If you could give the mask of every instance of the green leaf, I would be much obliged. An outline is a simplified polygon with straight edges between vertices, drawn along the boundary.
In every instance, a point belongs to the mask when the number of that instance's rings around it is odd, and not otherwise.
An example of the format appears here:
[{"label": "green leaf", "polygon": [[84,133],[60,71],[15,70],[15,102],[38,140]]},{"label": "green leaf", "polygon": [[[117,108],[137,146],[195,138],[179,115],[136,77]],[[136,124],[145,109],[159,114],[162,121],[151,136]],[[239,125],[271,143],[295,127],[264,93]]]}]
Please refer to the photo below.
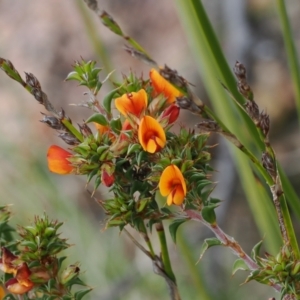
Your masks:
[{"label": "green leaf", "polygon": [[147,157],[147,152],[143,151],[140,151],[137,157],[137,165],[140,166],[143,160],[145,160]]},{"label": "green leaf", "polygon": [[52,278],[48,281],[47,286],[47,291],[50,292],[51,292],[52,289],[55,288],[56,282],[54,278]]},{"label": "green leaf", "polygon": [[137,204],[137,212],[139,213],[143,211],[151,199],[150,196],[149,198],[145,198],[138,201]]},{"label": "green leaf", "polygon": [[106,95],[103,100],[103,106],[106,111],[110,114],[111,112],[111,104],[115,94],[120,88],[121,87],[117,87],[117,88],[113,90]]},{"label": "green leaf", "polygon": [[122,124],[120,119],[119,118],[117,119],[112,119],[110,122],[110,126],[113,131],[118,134],[119,134],[122,128]]},{"label": "green leaf", "polygon": [[2,299],[5,300],[15,300],[18,298],[15,298],[12,294],[8,294]]},{"label": "green leaf", "polygon": [[219,205],[208,205],[210,206],[206,206],[201,210],[201,214],[204,220],[210,224],[214,224],[216,221],[216,215],[214,209]]},{"label": "green leaf", "polygon": [[219,239],[215,238],[207,238],[209,239],[205,239],[203,244],[202,245],[200,249],[200,255],[198,261],[199,262],[202,258],[204,254],[207,250],[208,249],[214,246],[218,246],[222,245],[222,243]]},{"label": "green leaf", "polygon": [[180,225],[187,221],[187,219],[175,219],[169,226],[169,231],[171,236],[174,243],[176,244],[176,234],[178,229]]},{"label": "green leaf", "polygon": [[59,257],[58,260],[58,269],[60,269],[63,261],[68,257],[65,256],[61,256],[63,257]]},{"label": "green leaf", "polygon": [[89,183],[93,177],[97,174],[98,170],[98,168],[97,168],[93,170],[87,175],[87,183]]},{"label": "green leaf", "polygon": [[76,292],[74,296],[75,298],[75,300],[81,300],[85,295],[91,291],[92,291],[92,287],[91,289],[83,290]]},{"label": "green leaf", "polygon": [[[219,118],[240,138],[247,148],[253,149],[255,144],[257,149],[262,149],[262,143],[259,138],[256,128],[249,122],[249,118],[242,113],[240,114],[241,118],[237,116],[236,106],[228,96],[224,89],[217,81],[222,81],[238,101],[243,104],[243,100],[236,87],[236,81],[232,74],[231,69],[228,65],[218,42],[216,36],[204,10],[202,1],[194,0],[189,1],[181,0],[175,0],[178,7],[178,12],[181,17],[191,48],[195,55],[195,64],[199,65],[199,69],[203,74],[203,81]],[[248,158],[242,153],[238,149],[234,149],[232,152],[237,164],[237,169],[256,222],[262,234],[266,235],[265,242],[269,251],[277,251],[281,241],[277,223],[276,216],[273,212],[272,204],[267,193],[262,185],[257,183],[257,180],[253,173],[253,169],[250,167]],[[245,134],[245,127],[249,128],[250,135]],[[251,135],[251,139],[247,138]]]},{"label": "green leaf", "polygon": [[239,270],[250,270],[249,268],[243,259],[240,258],[236,260],[235,261],[233,265],[232,274],[233,275]]},{"label": "green leaf", "polygon": [[75,71],[71,72],[67,75],[67,76],[65,80],[68,81],[68,80],[72,80],[81,81],[81,78],[79,74]]},{"label": "green leaf", "polygon": [[120,36],[123,36],[123,33],[120,27],[109,14],[104,11],[103,11],[100,17],[104,25],[110,29],[111,31]]},{"label": "green leaf", "polygon": [[161,209],[161,213],[162,212],[168,215],[171,214],[171,210],[166,207],[162,207]]},{"label": "green leaf", "polygon": [[103,114],[97,113],[95,114],[94,114],[86,120],[86,123],[94,122],[101,125],[106,126],[108,125],[108,122],[106,118]]},{"label": "green leaf", "polygon": [[257,257],[259,256],[259,252],[262,244],[263,242],[262,240],[256,244],[251,251],[251,256],[254,261],[257,262]]},{"label": "green leaf", "polygon": [[141,148],[140,144],[132,144],[128,146],[127,155],[131,155],[129,154],[136,152],[141,149]]}]

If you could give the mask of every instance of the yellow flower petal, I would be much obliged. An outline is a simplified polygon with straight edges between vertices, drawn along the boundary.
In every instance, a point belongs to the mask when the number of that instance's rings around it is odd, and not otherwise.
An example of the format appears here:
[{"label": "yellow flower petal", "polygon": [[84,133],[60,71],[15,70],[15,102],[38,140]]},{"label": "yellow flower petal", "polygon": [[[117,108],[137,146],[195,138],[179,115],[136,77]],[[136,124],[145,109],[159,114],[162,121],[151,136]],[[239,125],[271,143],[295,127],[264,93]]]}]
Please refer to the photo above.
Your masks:
[{"label": "yellow flower petal", "polygon": [[53,145],[48,149],[47,157],[48,163],[48,167],[50,171],[61,175],[70,174],[73,170],[73,168],[71,164],[68,160],[68,158],[73,155],[72,154],[59,146]]},{"label": "yellow flower petal", "polygon": [[154,153],[160,150],[165,146],[166,142],[166,136],[164,131],[160,124],[153,118],[149,116],[144,116],[141,120],[138,131],[138,135],[139,141],[144,150],[151,153]]},{"label": "yellow flower petal", "polygon": [[5,295],[5,293],[4,289],[0,284],[0,300],[4,299]]},{"label": "yellow flower petal", "polygon": [[159,189],[162,196],[167,196],[167,204],[170,205],[174,204],[177,205],[181,205],[185,197],[186,193],[186,184],[183,176],[181,172],[177,166],[175,165],[170,165],[164,170],[161,176],[159,184]]},{"label": "yellow flower petal", "polygon": [[137,92],[133,92],[122,95],[122,96],[115,99],[115,105],[119,112],[125,116],[129,113],[130,113],[138,117],[140,116],[142,112],[146,109],[148,102],[147,94],[145,90],[143,89],[142,89]]},{"label": "yellow flower petal", "polygon": [[154,89],[157,94],[163,94],[167,99],[167,103],[171,103],[175,102],[176,98],[182,95],[180,91],[177,89],[169,82],[163,77],[160,74],[157,70],[153,69],[151,69],[149,75]]}]

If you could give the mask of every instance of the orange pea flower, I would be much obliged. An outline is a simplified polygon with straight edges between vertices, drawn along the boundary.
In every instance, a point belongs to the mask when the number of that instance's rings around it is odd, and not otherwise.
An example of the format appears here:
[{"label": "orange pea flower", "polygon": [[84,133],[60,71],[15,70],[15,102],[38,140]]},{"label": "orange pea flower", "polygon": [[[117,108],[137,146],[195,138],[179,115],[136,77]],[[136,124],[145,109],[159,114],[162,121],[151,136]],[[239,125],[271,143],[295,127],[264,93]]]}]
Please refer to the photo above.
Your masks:
[{"label": "orange pea flower", "polygon": [[48,167],[50,171],[62,175],[69,174],[73,171],[73,167],[69,161],[68,162],[68,158],[72,156],[72,154],[59,146],[53,145],[48,149],[47,157],[48,163]]},{"label": "orange pea flower", "polygon": [[126,93],[120,97],[115,99],[115,105],[119,112],[125,116],[129,113],[130,113],[138,117],[140,117],[141,113],[146,109],[148,102],[147,94],[145,90],[143,89],[142,89],[137,92]]},{"label": "orange pea flower", "polygon": [[140,143],[144,150],[150,153],[154,153],[160,150],[165,146],[166,142],[166,136],[164,131],[161,125],[153,118],[149,116],[144,116],[141,120],[138,131],[138,138]]},{"label": "orange pea flower", "polygon": [[151,69],[149,75],[154,89],[157,94],[163,94],[167,99],[167,103],[171,103],[175,102],[176,98],[182,95],[180,91],[177,89],[169,82],[163,77],[160,74],[157,70],[153,69]]},{"label": "orange pea flower", "polygon": [[182,204],[186,194],[186,184],[183,176],[181,172],[177,166],[175,165],[171,165],[164,169],[162,173],[159,183],[159,188],[161,195],[165,197],[167,196],[167,203],[169,206],[173,204],[177,205],[181,205]]}]

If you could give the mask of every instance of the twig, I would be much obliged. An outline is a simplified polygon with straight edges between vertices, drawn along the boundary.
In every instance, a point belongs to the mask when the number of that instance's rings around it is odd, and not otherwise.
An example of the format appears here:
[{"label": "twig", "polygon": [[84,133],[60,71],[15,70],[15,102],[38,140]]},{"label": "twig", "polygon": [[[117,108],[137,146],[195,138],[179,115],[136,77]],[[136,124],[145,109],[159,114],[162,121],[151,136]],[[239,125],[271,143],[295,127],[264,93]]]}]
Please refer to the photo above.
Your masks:
[{"label": "twig", "polygon": [[[255,261],[248,255],[245,252],[237,242],[231,237],[224,233],[224,231],[216,224],[211,224],[205,221],[201,215],[196,212],[192,210],[186,210],[186,215],[191,219],[200,222],[210,229],[215,235],[222,243],[224,246],[230,248],[234,254],[243,260],[249,268],[251,270],[255,270],[259,269],[259,267]],[[270,284],[276,291],[280,291],[281,290],[281,286],[277,284],[270,282]]]}]

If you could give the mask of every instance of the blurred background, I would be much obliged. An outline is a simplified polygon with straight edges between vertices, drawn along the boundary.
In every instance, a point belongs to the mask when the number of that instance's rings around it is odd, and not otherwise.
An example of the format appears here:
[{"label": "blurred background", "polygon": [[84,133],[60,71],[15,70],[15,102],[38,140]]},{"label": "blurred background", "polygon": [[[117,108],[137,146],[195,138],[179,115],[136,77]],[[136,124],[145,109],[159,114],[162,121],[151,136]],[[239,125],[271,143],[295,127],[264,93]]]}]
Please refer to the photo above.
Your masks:
[{"label": "blurred background", "polygon": [[[88,299],[114,300],[119,299],[169,299],[164,280],[153,273],[151,263],[123,234],[119,234],[117,229],[104,230],[104,214],[85,191],[85,177],[67,176],[62,177],[49,172],[46,163],[46,151],[51,144],[64,145],[55,132],[39,121],[44,110],[21,86],[0,71],[0,204],[12,203],[13,223],[26,224],[32,220],[34,214],[40,215],[45,211],[51,217],[65,222],[61,230],[70,243],[75,245],[67,252],[69,263],[80,261],[84,279],[93,289]],[[24,1],[0,0],[0,57],[11,60],[19,72],[31,72],[37,77],[52,103],[58,108],[64,108],[73,121],[79,123],[90,114],[89,110],[69,105],[83,102],[85,89],[72,82],[63,82],[76,59],[95,60],[104,68],[102,73],[103,79],[112,69],[117,79],[132,70],[147,77],[150,67],[131,57],[123,50],[124,41],[104,27],[94,14],[80,0]],[[204,3],[231,66],[238,60],[246,65],[249,79],[258,105],[270,115],[272,125],[271,140],[280,161],[295,188],[299,192],[300,163],[299,132],[294,99],[278,17],[273,0],[205,0]],[[177,71],[195,86],[194,91],[209,105],[209,100],[201,82],[201,76],[194,63],[174,2],[170,0],[155,1],[151,0],[98,0],[100,9],[109,12],[120,25],[124,32],[136,39],[160,65],[166,64]],[[189,241],[170,248],[171,256],[183,299],[197,299],[199,287],[204,293],[201,299],[267,299],[275,295],[272,289],[255,283],[240,285],[248,275],[240,272],[231,278],[231,269],[234,258],[228,249],[210,249],[196,267],[203,285],[195,286],[189,265],[196,265],[203,239],[212,236],[202,225],[190,223],[179,231]],[[214,149],[212,164],[216,170],[215,179],[218,183],[213,195],[225,201],[218,210],[219,222],[225,231],[236,239],[247,252],[264,237],[259,234],[239,183],[234,166],[225,142],[217,137],[211,137],[211,143],[220,145]],[[300,26],[300,5],[298,0],[290,0],[288,6],[297,45],[300,49],[300,32],[295,30]],[[198,119],[187,112],[181,112],[181,124],[193,127]],[[110,88],[109,82],[103,89],[100,97],[108,92]],[[190,262],[185,257],[186,247],[191,253]],[[96,197],[105,197],[107,190],[102,190]]]}]

